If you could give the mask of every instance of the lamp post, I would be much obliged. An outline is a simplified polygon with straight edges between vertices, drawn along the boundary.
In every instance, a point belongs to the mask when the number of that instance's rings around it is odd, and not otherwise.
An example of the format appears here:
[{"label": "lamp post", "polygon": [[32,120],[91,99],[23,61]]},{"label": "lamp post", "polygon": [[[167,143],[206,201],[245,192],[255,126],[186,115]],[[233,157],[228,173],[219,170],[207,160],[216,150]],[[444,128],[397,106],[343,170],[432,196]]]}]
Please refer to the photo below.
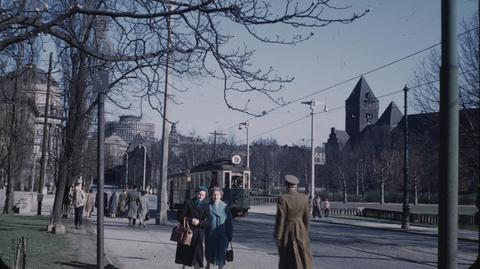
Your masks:
[{"label": "lamp post", "polygon": [[127,150],[124,154],[126,157],[126,161],[125,176],[125,188],[127,188],[128,184],[128,167],[129,163],[128,152]]},{"label": "lamp post", "polygon": [[249,168],[249,154],[250,156],[249,147],[249,123],[247,122],[243,122],[239,124],[239,130],[242,130],[242,126],[244,126],[246,130],[246,168]]},{"label": "lamp post", "polygon": [[147,189],[146,188],[145,183],[146,185],[146,156],[147,152],[146,151],[146,147],[142,144],[140,144],[139,147],[143,147],[144,151],[143,168],[143,190]]},{"label": "lamp post", "polygon": [[409,220],[410,216],[409,200],[408,181],[408,114],[407,107],[408,109],[407,94],[409,89],[405,86],[403,90],[404,92],[404,149],[404,178],[403,199],[403,203],[402,222],[401,229],[409,229],[410,224]]},{"label": "lamp post", "polygon": [[315,176],[314,157],[314,130],[314,110],[315,102],[316,101],[313,100],[309,101],[301,102],[302,104],[309,105],[310,109],[311,123],[311,185],[310,198],[313,199],[313,195],[315,191]]}]

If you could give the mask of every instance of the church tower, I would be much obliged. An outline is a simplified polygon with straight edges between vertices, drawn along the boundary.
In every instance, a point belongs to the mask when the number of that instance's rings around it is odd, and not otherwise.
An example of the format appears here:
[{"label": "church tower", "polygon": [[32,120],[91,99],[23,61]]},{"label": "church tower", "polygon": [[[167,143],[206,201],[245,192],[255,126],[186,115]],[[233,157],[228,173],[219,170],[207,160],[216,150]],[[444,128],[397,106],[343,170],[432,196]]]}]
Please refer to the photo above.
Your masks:
[{"label": "church tower", "polygon": [[345,127],[348,134],[351,138],[357,137],[360,132],[368,125],[375,124],[378,119],[379,106],[379,102],[363,76],[362,76],[354,88],[352,92],[345,102],[346,104],[346,122],[345,120],[346,127]]}]

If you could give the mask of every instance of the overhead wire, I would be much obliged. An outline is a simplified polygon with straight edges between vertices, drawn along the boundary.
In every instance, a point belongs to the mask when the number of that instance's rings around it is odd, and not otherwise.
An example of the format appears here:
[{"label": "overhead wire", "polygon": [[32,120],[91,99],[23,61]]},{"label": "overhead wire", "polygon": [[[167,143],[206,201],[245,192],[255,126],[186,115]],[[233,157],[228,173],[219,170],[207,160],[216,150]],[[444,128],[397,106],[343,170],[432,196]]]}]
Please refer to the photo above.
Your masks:
[{"label": "overhead wire", "polygon": [[[249,138],[253,139],[260,137],[273,132],[298,122],[312,115],[308,114],[304,116],[303,116],[292,121],[286,123],[274,128],[256,135],[255,135]],[[438,79],[430,81],[411,87],[406,87],[410,90],[413,90],[427,85],[435,83],[441,81]],[[344,109],[346,105],[342,105],[342,106],[335,107],[326,111],[322,111],[313,113],[314,115],[330,113],[337,110]],[[383,98],[403,92],[405,90],[401,89],[403,90],[399,90],[387,93],[376,98],[379,99]],[[467,71],[462,72],[459,74],[463,74],[476,71],[480,69],[479,68],[475,68],[475,69]]]},{"label": "overhead wire", "polygon": [[[307,98],[327,91],[331,89],[342,85],[352,81],[358,79],[363,76],[367,75],[395,64],[434,48],[440,45],[441,41],[435,44],[409,54],[400,58],[387,63],[375,68],[369,70],[360,74],[349,78],[342,81],[326,87],[319,90],[297,98],[284,104],[277,106],[265,111],[265,113],[260,117],[263,117],[279,109],[295,103],[299,101]],[[475,27],[465,31],[456,36],[459,37],[475,30],[479,29],[479,27]],[[230,130],[238,126],[240,122],[225,129],[224,128],[224,132]],[[253,119],[258,118],[257,116],[253,116],[241,122],[247,122]]]}]

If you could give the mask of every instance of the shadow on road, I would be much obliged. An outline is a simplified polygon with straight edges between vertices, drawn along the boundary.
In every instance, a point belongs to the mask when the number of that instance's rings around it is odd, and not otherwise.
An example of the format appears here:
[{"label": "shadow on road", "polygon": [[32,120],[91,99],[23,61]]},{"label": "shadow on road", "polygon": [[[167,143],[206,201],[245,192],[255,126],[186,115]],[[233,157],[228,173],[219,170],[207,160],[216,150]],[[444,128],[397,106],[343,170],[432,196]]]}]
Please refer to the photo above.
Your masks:
[{"label": "shadow on road", "polygon": [[[71,261],[69,262],[62,262],[58,263],[68,268],[75,268],[92,269],[96,269],[97,267],[97,265],[96,264],[92,264],[84,263],[76,261]],[[104,266],[105,269],[121,269],[119,268],[114,266],[114,265],[109,264]]]}]

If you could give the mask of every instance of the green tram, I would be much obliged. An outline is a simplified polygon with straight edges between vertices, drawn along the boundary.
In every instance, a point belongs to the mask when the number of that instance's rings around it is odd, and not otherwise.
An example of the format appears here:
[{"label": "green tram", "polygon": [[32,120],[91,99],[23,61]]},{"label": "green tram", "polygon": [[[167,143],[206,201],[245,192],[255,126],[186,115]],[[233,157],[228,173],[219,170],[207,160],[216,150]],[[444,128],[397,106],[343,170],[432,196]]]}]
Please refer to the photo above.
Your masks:
[{"label": "green tram", "polygon": [[170,174],[168,178],[169,205],[170,209],[179,209],[183,204],[186,199],[191,199],[195,194],[194,189],[199,186],[203,186],[209,189],[213,187],[222,187],[224,194],[222,200],[230,206],[233,217],[246,215],[250,206],[250,169],[233,164],[231,160],[225,159],[220,159],[200,164],[186,171]]}]

